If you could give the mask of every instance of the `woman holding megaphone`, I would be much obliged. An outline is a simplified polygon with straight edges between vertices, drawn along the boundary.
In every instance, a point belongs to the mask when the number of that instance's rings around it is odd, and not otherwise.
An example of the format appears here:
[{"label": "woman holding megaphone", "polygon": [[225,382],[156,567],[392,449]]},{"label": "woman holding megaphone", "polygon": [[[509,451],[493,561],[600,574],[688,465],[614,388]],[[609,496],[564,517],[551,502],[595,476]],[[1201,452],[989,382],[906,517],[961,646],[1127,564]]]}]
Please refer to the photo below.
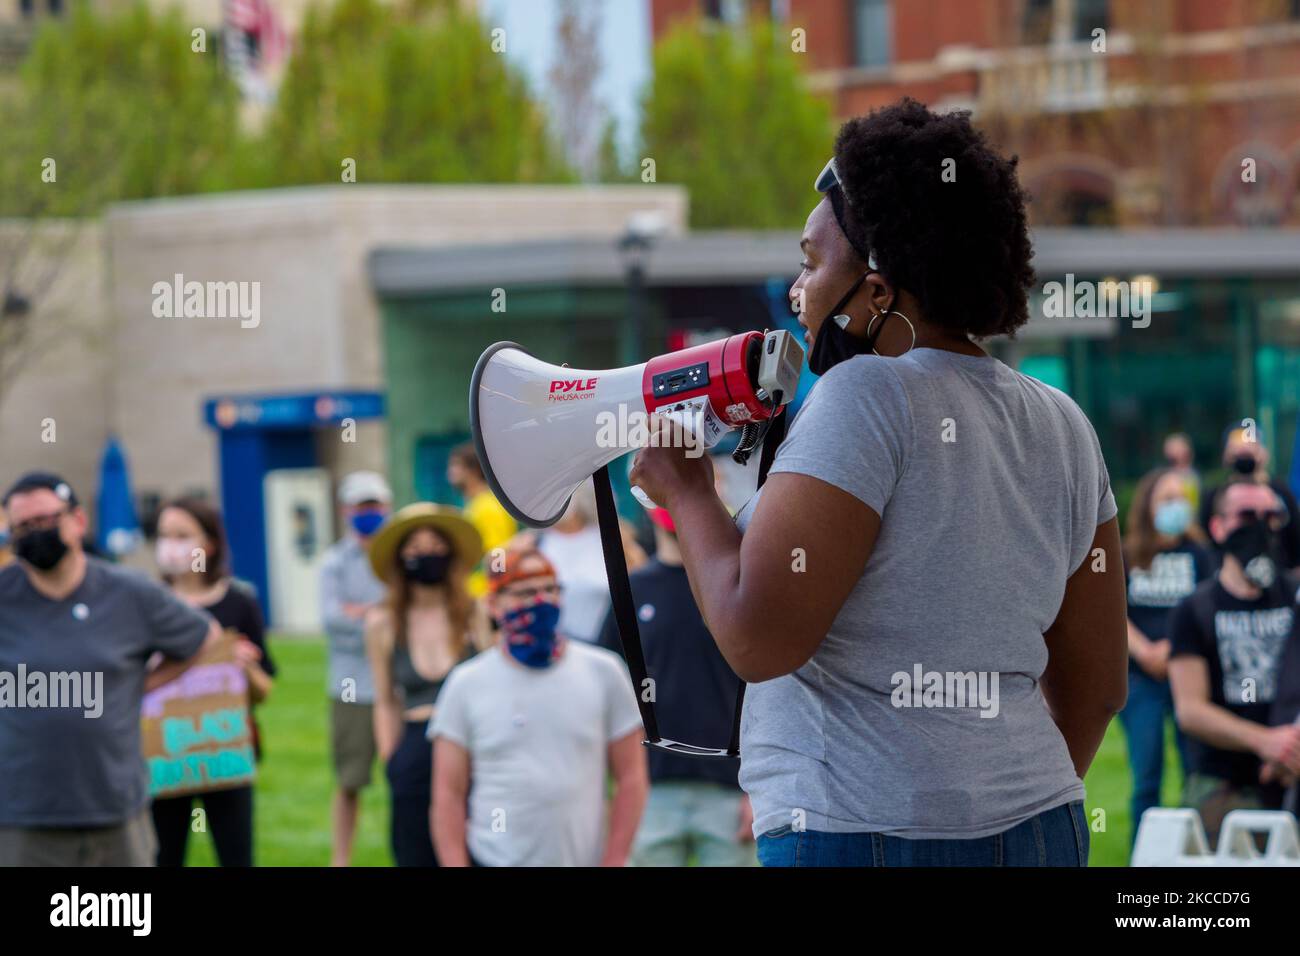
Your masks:
[{"label": "woman holding megaphone", "polygon": [[1027,321],[1031,250],[1015,161],[999,156],[962,113],[938,115],[909,99],[843,125],[802,236],[803,270],[790,292],[819,380],[791,425],[763,487],[733,520],[715,492],[708,456],[690,457],[667,441],[639,452],[631,480],[672,514],[694,594],[720,650],[738,675],[752,684],[743,707],[740,781],[753,803],[760,860],[766,865],[1086,865],[1089,843],[1082,779],[1126,693],[1125,587],[1115,503],[1094,429],[1070,397],[991,358],[975,340],[1013,332]]}]

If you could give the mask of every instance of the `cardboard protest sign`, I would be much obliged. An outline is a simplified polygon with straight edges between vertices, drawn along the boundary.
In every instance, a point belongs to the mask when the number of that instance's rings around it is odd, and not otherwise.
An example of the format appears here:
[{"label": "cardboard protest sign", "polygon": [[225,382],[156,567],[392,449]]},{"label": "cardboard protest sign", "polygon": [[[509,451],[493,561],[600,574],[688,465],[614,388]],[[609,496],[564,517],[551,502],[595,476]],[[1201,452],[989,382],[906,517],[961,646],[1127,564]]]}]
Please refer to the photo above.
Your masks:
[{"label": "cardboard protest sign", "polygon": [[247,677],[233,655],[238,634],[227,629],[218,643],[178,678],[146,694],[142,705],[142,738],[152,797],[166,797],[227,789],[251,783],[256,775]]}]

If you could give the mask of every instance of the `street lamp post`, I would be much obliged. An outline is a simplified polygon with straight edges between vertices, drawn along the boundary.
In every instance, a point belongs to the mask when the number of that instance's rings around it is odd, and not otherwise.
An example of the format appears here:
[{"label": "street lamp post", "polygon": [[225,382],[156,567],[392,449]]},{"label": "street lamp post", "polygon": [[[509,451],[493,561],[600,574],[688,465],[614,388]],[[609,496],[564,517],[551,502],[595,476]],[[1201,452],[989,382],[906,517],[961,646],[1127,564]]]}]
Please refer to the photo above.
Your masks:
[{"label": "street lamp post", "polygon": [[642,351],[645,345],[647,264],[654,242],[665,230],[662,219],[656,212],[633,214],[616,244],[624,262],[625,285],[627,292],[626,321],[623,325],[620,346],[621,365],[635,364],[643,359]]}]

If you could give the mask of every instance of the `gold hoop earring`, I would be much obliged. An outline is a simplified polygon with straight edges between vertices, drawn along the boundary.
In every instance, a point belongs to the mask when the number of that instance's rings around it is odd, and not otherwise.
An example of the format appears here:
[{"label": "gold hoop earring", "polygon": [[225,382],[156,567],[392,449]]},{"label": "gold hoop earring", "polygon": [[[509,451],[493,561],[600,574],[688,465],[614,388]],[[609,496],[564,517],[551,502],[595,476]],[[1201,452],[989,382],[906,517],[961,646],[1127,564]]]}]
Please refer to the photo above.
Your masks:
[{"label": "gold hoop earring", "polygon": [[[912,342],[908,349],[896,357],[900,357],[915,348],[916,340],[916,333],[914,325],[906,315],[895,309],[887,309],[876,315],[873,316],[868,325],[866,332],[867,337],[870,338],[872,328],[877,319],[883,320],[886,315],[893,314],[898,314],[908,325],[912,335]],[[872,352],[878,356],[880,354],[873,346]]]}]

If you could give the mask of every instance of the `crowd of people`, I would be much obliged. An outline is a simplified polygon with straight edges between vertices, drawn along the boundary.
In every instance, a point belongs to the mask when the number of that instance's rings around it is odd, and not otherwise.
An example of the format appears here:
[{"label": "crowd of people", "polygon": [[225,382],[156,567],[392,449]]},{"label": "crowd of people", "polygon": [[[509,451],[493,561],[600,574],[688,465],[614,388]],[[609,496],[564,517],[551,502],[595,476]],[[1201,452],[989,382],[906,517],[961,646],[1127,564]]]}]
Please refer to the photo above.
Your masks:
[{"label": "crowd of people", "polygon": [[1296,809],[1296,781],[1300,768],[1300,637],[1296,622],[1300,567],[1300,509],[1290,489],[1269,475],[1267,449],[1244,427],[1232,427],[1223,438],[1223,466],[1229,477],[1216,487],[1202,489],[1185,435],[1173,435],[1165,443],[1166,464],[1141,478],[1130,507],[1123,543],[1128,602],[1129,691],[1127,704],[1119,715],[1126,737],[1133,783],[1131,812],[1134,836],[1143,812],[1160,803],[1168,720],[1171,716],[1184,775],[1182,803],[1199,810],[1212,846],[1225,815],[1233,809]]},{"label": "crowd of people", "polygon": [[[395,510],[389,484],[374,471],[346,475],[337,494],[344,531],[321,566],[321,617],[328,640],[329,735],[335,780],[332,865],[349,865],[361,799],[378,757],[388,781],[391,854],[397,866],[664,865],[746,866],[755,862],[752,811],[732,761],[700,760],[644,747],[640,717],[609,602],[591,488],[580,489],[561,523],[540,532],[520,528],[491,494],[471,445],[453,452],[447,476],[464,498],[464,508],[421,502]],[[5,492],[0,582],[0,669],[106,674],[102,720],[59,708],[0,708],[0,804],[0,865],[183,864],[194,807],[201,805],[221,865],[253,865],[253,784],[151,799],[140,771],[140,706],[145,694],[182,674],[224,631],[234,634],[234,659],[247,678],[249,718],[259,752],[255,709],[272,695],[275,671],[256,594],[229,573],[221,515],[205,500],[181,497],[162,506],[155,525],[158,582],[85,553],[86,516],[70,486],[57,475],[31,472]],[[1128,605],[1129,691],[1121,719],[1131,769],[1133,834],[1144,811],[1160,804],[1169,724],[1183,771],[1182,804],[1198,808],[1212,842],[1226,813],[1237,808],[1295,808],[1300,758],[1300,652],[1296,614],[1300,572],[1300,509],[1291,491],[1269,474],[1267,450],[1239,427],[1224,434],[1223,482],[1204,488],[1185,436],[1169,436],[1164,463],[1138,482],[1125,522],[1123,553]],[[665,737],[724,745],[730,731],[738,680],[713,641],[692,594],[671,514],[652,509],[653,551],[648,556],[628,526],[624,540],[639,623]]]},{"label": "crowd of people", "polygon": [[[564,520],[542,533],[522,530],[489,492],[472,445],[455,449],[447,475],[466,501],[464,509],[424,502],[394,510],[389,484],[377,472],[352,472],[338,486],[339,513],[345,530],[320,565],[321,618],[328,642],[328,726],[334,775],[332,865],[349,865],[361,805],[378,757],[388,782],[391,855],[398,866],[491,865],[745,864],[755,862],[746,803],[733,767],[647,754],[635,696],[613,627],[590,489],[578,494]],[[276,670],[256,593],[230,573],[222,516],[206,500],[179,497],[157,513],[154,546],[157,579],[95,556],[86,547],[88,518],[71,486],[59,476],[33,471],[4,493],[0,574],[0,672],[24,674],[103,676],[102,717],[87,721],[75,700],[0,707],[0,865],[182,865],[200,807],[221,866],[254,865],[254,785],[216,786],[178,795],[152,793],[142,757],[141,713],[147,695],[184,674],[229,637],[233,664],[242,672],[254,754],[261,752],[256,709],[272,697]],[[695,608],[666,511],[655,512],[657,553],[649,558],[626,528],[627,555],[648,656],[686,736],[708,729],[725,742],[737,687]]]},{"label": "crowd of people", "polygon": [[[471,444],[452,452],[447,476],[466,502],[463,509],[423,502],[392,510],[392,495],[382,475],[356,472],[342,482],[338,499],[348,532],[329,550],[322,569],[322,614],[329,643],[332,750],[337,781],[333,863],[345,866],[350,859],[360,794],[370,781],[375,756],[383,762],[389,786],[392,856],[398,866],[641,865],[745,865],[755,862],[748,803],[738,785],[736,767],[646,751],[637,701],[611,614],[592,490],[580,488],[561,521],[541,532],[520,528],[491,494]],[[668,733],[677,719],[685,736],[711,733],[721,746],[729,732],[737,685],[696,610],[667,511],[654,511],[655,554],[648,557],[629,526],[623,538],[645,651],[663,696]]]}]

